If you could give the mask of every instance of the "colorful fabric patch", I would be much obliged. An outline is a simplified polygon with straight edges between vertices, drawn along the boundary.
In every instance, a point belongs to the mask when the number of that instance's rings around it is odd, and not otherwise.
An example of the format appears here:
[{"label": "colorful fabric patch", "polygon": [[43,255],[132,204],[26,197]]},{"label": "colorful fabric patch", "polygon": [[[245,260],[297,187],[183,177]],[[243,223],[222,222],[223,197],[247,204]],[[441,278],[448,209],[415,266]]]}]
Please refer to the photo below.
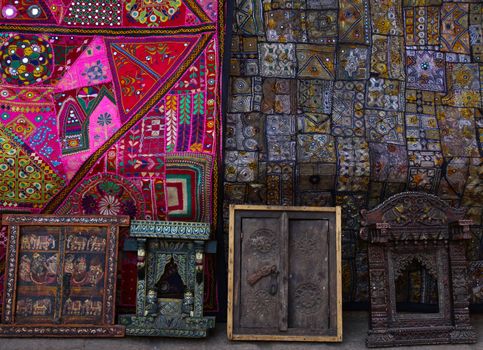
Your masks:
[{"label": "colorful fabric patch", "polygon": [[444,54],[440,52],[432,51],[407,50],[406,58],[407,72],[407,88],[444,92],[446,87],[445,68],[445,63]]},{"label": "colorful fabric patch", "polygon": [[447,63],[448,83],[448,88],[449,92],[448,95],[442,98],[443,104],[459,107],[472,107],[479,108],[481,104],[479,68],[477,64],[465,63]]},{"label": "colorful fabric patch", "polygon": [[367,79],[369,76],[369,65],[370,61],[368,48],[364,46],[352,45],[340,45],[338,52],[338,59],[337,78],[341,80],[350,80]]},{"label": "colorful fabric patch", "polygon": [[0,206],[6,209],[14,209],[21,210],[26,207],[32,211],[38,212],[64,186],[65,181],[55,173],[53,169],[30,149],[21,139],[8,129],[0,125]]},{"label": "colorful fabric patch", "polygon": [[465,53],[470,53],[468,23],[468,4],[462,3],[443,3],[441,9],[441,37],[442,51],[446,52]]},{"label": "colorful fabric patch", "polygon": [[382,142],[398,144],[403,144],[405,140],[403,135],[404,125],[403,117],[401,112],[371,110],[367,109],[365,112],[366,130],[366,136],[369,141],[376,142]]},{"label": "colorful fabric patch", "polygon": [[440,12],[438,7],[434,6],[428,7],[408,7],[404,8],[405,26],[405,34],[406,44],[416,46],[435,45],[439,45],[440,41],[439,32],[440,34]]},{"label": "colorful fabric patch", "polygon": [[289,78],[295,76],[295,46],[292,44],[268,43],[260,44],[260,54],[261,76],[268,77],[279,76]]},{"label": "colorful fabric patch", "polygon": [[396,80],[369,78],[366,93],[366,106],[370,108],[388,110],[400,111],[404,110],[404,83]]},{"label": "colorful fabric patch", "polygon": [[365,131],[364,116],[364,105],[365,85],[361,82],[349,82],[337,81],[335,85],[333,101],[332,128],[333,135],[338,136],[364,136]]},{"label": "colorful fabric patch", "polygon": [[461,156],[462,157],[476,157],[479,155],[475,136],[474,114],[472,109],[464,108],[445,107],[439,106],[436,114],[441,132],[441,138],[442,150],[445,157]]},{"label": "colorful fabric patch", "polygon": [[340,8],[338,16],[339,30],[339,40],[343,43],[354,43],[369,44],[370,33],[369,14],[369,2],[361,0],[340,0],[339,3]]},{"label": "colorful fabric patch", "polygon": [[401,1],[395,0],[377,1],[379,0],[371,0],[370,3],[371,8],[372,28],[372,32],[376,34],[393,35],[402,35],[402,24],[401,5]]},{"label": "colorful fabric patch", "polygon": [[382,78],[397,79],[404,80],[405,76],[404,68],[403,64],[404,60],[403,54],[403,45],[404,43],[401,37],[391,36],[373,35],[372,39],[373,41],[371,60],[371,72],[376,74]]},{"label": "colorful fabric patch", "polygon": [[168,154],[166,159],[167,163],[166,168],[166,187],[168,219],[178,221],[210,221],[213,204],[212,201],[212,157],[208,155],[199,155],[178,153]]}]

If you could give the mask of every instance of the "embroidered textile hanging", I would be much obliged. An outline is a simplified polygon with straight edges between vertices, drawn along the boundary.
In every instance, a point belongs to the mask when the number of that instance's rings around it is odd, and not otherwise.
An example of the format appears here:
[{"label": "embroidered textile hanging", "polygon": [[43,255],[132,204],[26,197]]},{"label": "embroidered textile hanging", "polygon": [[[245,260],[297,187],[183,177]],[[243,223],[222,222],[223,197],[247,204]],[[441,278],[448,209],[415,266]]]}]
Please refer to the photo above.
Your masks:
[{"label": "embroidered textile hanging", "polygon": [[[216,177],[219,153],[220,99],[220,60],[224,33],[223,2],[215,0],[82,0],[0,0],[0,197],[0,212],[52,213],[66,215],[86,214],[125,215],[139,219],[213,222],[216,197],[212,179]],[[121,263],[121,306],[134,306],[135,292],[135,257],[126,252]],[[206,308],[213,310],[217,308],[213,282],[207,284]],[[213,271],[214,260],[208,260],[208,271]],[[6,235],[2,229],[3,251]]]},{"label": "embroidered textile hanging", "polygon": [[[453,206],[469,207],[468,215],[474,222],[469,253],[473,303],[483,303],[483,239],[481,227],[482,199],[481,174],[482,136],[483,38],[483,6],[479,0],[457,1],[427,0],[235,0],[230,69],[230,96],[226,121],[224,191],[226,233],[228,204],[254,204],[328,206],[341,205],[343,209],[343,289],[345,302],[362,302],[368,299],[367,248],[357,238],[360,210],[374,207],[392,195],[404,191],[423,191],[437,195]],[[409,279],[410,301],[426,302],[431,280],[413,270]]]}]

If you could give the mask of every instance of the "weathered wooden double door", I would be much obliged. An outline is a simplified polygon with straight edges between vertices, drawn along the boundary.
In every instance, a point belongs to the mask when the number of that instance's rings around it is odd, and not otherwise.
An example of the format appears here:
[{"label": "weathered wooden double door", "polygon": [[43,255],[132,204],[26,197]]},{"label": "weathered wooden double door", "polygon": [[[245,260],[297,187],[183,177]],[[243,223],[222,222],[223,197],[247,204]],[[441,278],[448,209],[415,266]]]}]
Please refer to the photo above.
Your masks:
[{"label": "weathered wooden double door", "polygon": [[338,288],[340,268],[340,252],[338,248],[336,208],[311,208],[279,207],[262,210],[252,206],[235,206],[232,211],[232,230],[230,251],[233,264],[230,279],[233,278],[231,327],[233,335],[228,334],[234,339],[289,340],[338,341],[341,336],[340,321],[338,311]]}]

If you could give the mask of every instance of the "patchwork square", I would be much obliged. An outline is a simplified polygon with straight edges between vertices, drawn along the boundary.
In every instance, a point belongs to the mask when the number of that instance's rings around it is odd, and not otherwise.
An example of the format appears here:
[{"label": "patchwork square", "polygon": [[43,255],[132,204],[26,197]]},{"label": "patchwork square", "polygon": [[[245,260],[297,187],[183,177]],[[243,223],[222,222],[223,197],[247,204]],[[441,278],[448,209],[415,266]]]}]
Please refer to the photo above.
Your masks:
[{"label": "patchwork square", "polygon": [[262,90],[261,81],[261,77],[233,77],[231,80],[232,91],[232,95],[229,106],[229,111],[235,113],[240,112],[244,112],[259,111],[261,103],[262,96],[261,95]]},{"label": "patchwork square", "polygon": [[363,82],[348,82],[338,81],[335,83],[333,103],[332,124],[332,134],[336,136],[365,136],[364,115],[364,100],[365,86]]},{"label": "patchwork square", "polygon": [[295,77],[296,69],[296,64],[295,45],[290,43],[286,44],[276,43],[261,43],[259,47],[260,71],[260,75],[266,77],[287,77],[285,78]]},{"label": "patchwork square", "polygon": [[440,43],[439,35],[440,31],[440,14],[439,7],[431,6],[424,7],[419,5],[418,7],[408,7],[404,8],[405,32],[406,45],[411,46],[439,45]]},{"label": "patchwork square", "polygon": [[470,3],[469,26],[470,44],[473,61],[479,63],[483,62],[483,4],[479,3]]},{"label": "patchwork square", "polygon": [[310,43],[323,44],[335,44],[337,40],[337,10],[323,10],[317,11],[307,10],[306,15],[305,22],[307,34],[307,38]]},{"label": "patchwork square", "polygon": [[404,146],[400,145],[379,143],[369,143],[370,153],[370,158],[372,166],[371,169],[371,180],[379,182],[397,182],[404,183],[406,182],[408,170],[407,165],[407,152]]},{"label": "patchwork square", "polygon": [[337,79],[342,80],[360,80],[369,78],[369,66],[370,62],[369,57],[369,50],[366,46],[350,45],[339,45],[338,51]]},{"label": "patchwork square", "polygon": [[441,135],[441,144],[443,153],[445,157],[478,157],[479,155],[475,135],[476,134],[475,130],[474,113],[473,109],[467,108],[459,108],[438,106],[436,114],[440,129]]},{"label": "patchwork square", "polygon": [[381,78],[386,78],[403,80],[405,79],[404,62],[403,51],[404,53],[404,43],[402,37],[394,36],[373,35],[372,39],[373,43],[372,47],[371,64],[371,73],[372,73]]},{"label": "patchwork square", "polygon": [[225,154],[225,180],[231,182],[252,182],[256,180],[258,169],[258,152],[232,151],[226,151]]},{"label": "patchwork square", "polygon": [[436,117],[432,115],[416,114],[406,114],[406,134],[408,151],[409,150],[441,151],[440,140],[440,134]]},{"label": "patchwork square", "polygon": [[295,200],[294,195],[294,162],[288,162],[276,163],[268,162],[266,168],[267,196],[267,205],[294,205]]},{"label": "patchwork square", "polygon": [[481,98],[479,70],[478,64],[474,63],[447,63],[447,72],[448,88],[449,94],[442,98],[442,103],[447,105],[459,107],[470,107],[479,108],[481,105]]},{"label": "patchwork square", "polygon": [[189,221],[202,221],[207,222],[211,219],[212,192],[211,188],[212,182],[212,157],[208,155],[191,155],[187,156],[180,154],[169,154],[166,159],[166,192],[167,200],[168,220]]},{"label": "patchwork square", "polygon": [[294,161],[296,157],[295,150],[295,142],[292,137],[295,133],[295,117],[291,115],[268,115],[266,123],[266,128],[268,148],[268,159],[271,161]]},{"label": "patchwork square", "polygon": [[297,83],[295,79],[285,79],[265,78],[263,84],[263,97],[261,107],[261,111],[268,114],[279,113],[284,113],[286,114],[295,113],[297,106],[296,98],[297,94]]},{"label": "patchwork square", "polygon": [[262,10],[262,2],[255,0],[235,0],[235,5],[237,9],[237,13],[235,17],[235,21],[234,26],[235,30],[243,33],[247,35],[264,35],[263,17]]},{"label": "patchwork square", "polygon": [[365,112],[366,131],[367,139],[374,142],[382,142],[398,144],[403,144],[405,140],[404,137],[404,124],[402,112],[378,110],[371,110],[367,109]]},{"label": "patchwork square", "polygon": [[446,52],[450,52],[468,54],[470,53],[468,24],[468,12],[469,8],[467,3],[454,3],[444,2],[441,7],[441,51]]},{"label": "patchwork square", "polygon": [[475,24],[469,26],[470,42],[470,44],[472,55],[473,60],[480,63],[483,62],[483,25],[481,24]]},{"label": "patchwork square", "polygon": [[344,43],[369,44],[370,37],[369,8],[369,1],[365,0],[339,0],[338,25],[339,23],[339,42]]},{"label": "patchwork square", "polygon": [[253,112],[252,113],[242,114],[227,114],[226,127],[224,141],[225,139],[225,149],[229,150],[250,151],[263,151],[265,142],[264,132],[265,128],[265,118],[261,113]]},{"label": "patchwork square", "polygon": [[298,65],[298,77],[305,78],[314,78],[332,80],[335,78],[335,46],[308,45],[304,44],[298,44],[296,50]]},{"label": "patchwork square", "polygon": [[277,10],[265,12],[265,34],[268,42],[292,42],[303,41],[304,35],[302,25],[302,17],[306,17],[303,11],[298,11],[290,10]]},{"label": "patchwork square", "polygon": [[269,138],[272,137],[282,138],[283,137],[289,139],[291,135],[295,134],[295,117],[290,115],[268,115],[266,122],[266,133]]},{"label": "patchwork square", "polygon": [[445,92],[445,84],[446,78],[444,54],[436,51],[416,50],[407,50],[406,53],[407,79],[407,87],[413,89],[417,89],[441,92]]},{"label": "patchwork square", "polygon": [[441,152],[419,151],[408,151],[408,161],[409,165],[408,180],[408,190],[417,191],[423,191],[433,193],[435,193],[436,189],[438,188],[441,176],[441,166],[443,163],[443,158]]},{"label": "patchwork square", "polygon": [[336,187],[337,191],[367,191],[369,182],[370,171],[369,156],[369,149],[367,141],[362,138],[352,137],[353,138],[340,137],[336,137],[338,159],[337,160],[338,170],[337,183]]},{"label": "patchwork square", "polygon": [[366,106],[370,108],[387,110],[404,111],[404,82],[396,80],[370,78],[367,83],[366,96]]},{"label": "patchwork square", "polygon": [[259,65],[258,54],[258,47],[256,37],[244,37],[237,35],[233,35],[232,40],[232,50],[230,64],[230,75],[235,76],[257,76],[259,73],[258,63]]},{"label": "patchwork square", "polygon": [[297,138],[297,146],[298,160],[301,162],[324,162],[328,163],[336,161],[335,142],[334,137],[330,135],[324,134],[299,134]]},{"label": "patchwork square", "polygon": [[312,80],[304,80],[300,79],[298,82],[298,95],[299,107],[302,111],[306,112],[323,113],[327,114],[331,113],[332,106],[333,81],[320,80],[316,79]]},{"label": "patchwork square", "polygon": [[416,114],[414,113],[424,114],[435,115],[435,93],[430,91],[406,89],[406,112]]},{"label": "patchwork square", "polygon": [[402,35],[402,25],[401,4],[401,0],[386,0],[382,1],[378,0],[370,0],[371,11],[372,29],[373,34],[396,35]]}]

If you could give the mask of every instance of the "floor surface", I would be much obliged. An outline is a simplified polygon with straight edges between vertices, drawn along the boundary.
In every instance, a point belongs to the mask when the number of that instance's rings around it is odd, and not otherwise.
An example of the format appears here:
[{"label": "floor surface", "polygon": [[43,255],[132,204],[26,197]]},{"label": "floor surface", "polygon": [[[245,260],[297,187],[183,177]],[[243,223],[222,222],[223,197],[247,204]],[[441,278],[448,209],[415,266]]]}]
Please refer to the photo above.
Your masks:
[{"label": "floor surface", "polygon": [[[160,350],[164,349],[175,350],[222,350],[226,349],[235,350],[286,350],[291,349],[298,350],[315,349],[319,350],[334,349],[365,349],[365,338],[368,327],[368,312],[344,312],[344,341],[340,343],[297,343],[275,342],[231,342],[226,339],[226,323],[218,323],[213,333],[206,339],[195,340],[168,338],[140,338],[132,337],[113,339],[56,339],[36,338],[24,339],[16,338],[0,339],[0,350]],[[447,350],[483,350],[483,314],[471,314],[472,323],[479,334],[479,343],[471,345],[450,345],[407,347],[399,347],[400,350],[408,349]]]}]

